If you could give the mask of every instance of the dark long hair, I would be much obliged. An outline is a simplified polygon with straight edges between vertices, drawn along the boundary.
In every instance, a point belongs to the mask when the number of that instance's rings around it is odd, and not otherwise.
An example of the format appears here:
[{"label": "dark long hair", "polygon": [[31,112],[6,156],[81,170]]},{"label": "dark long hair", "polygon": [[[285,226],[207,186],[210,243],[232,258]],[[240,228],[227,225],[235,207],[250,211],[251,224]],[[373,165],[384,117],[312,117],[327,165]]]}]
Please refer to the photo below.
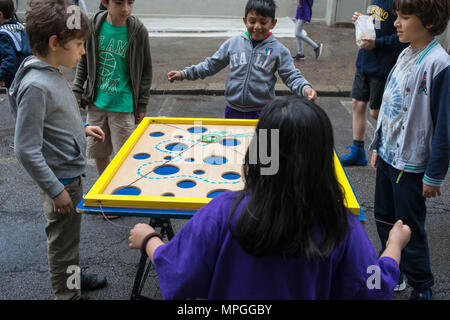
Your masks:
[{"label": "dark long hair", "polygon": [[[269,165],[261,161],[259,152],[256,163],[252,163],[249,148],[246,154],[243,170],[245,181],[245,187],[234,207],[230,216],[229,223],[230,232],[248,254],[259,256],[272,255],[295,256],[304,253],[309,260],[328,257],[344,238],[347,230],[347,210],[344,205],[343,192],[336,176],[334,164],[334,141],[331,123],[325,112],[314,103],[300,97],[286,97],[274,101],[263,110],[253,139],[260,139],[260,129],[267,129],[268,150],[275,150],[274,145],[270,145],[272,129],[279,129],[279,168],[276,174],[262,175],[260,170]],[[245,194],[250,194],[250,200],[240,214],[235,227],[231,226],[236,207]]]}]

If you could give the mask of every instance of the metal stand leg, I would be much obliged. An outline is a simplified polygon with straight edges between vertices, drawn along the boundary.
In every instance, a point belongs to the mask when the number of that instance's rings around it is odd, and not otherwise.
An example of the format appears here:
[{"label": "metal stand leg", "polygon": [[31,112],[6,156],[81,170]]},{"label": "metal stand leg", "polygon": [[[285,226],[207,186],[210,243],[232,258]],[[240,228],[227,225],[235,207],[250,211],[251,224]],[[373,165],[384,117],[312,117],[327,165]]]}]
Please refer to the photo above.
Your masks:
[{"label": "metal stand leg", "polygon": [[[146,268],[147,258],[149,258],[145,255],[141,255],[133,287],[132,292],[130,299],[133,300],[151,300],[151,298],[141,295],[141,293],[148,275],[151,264],[150,259]],[[154,228],[161,228],[160,232],[163,237],[166,235],[169,241],[174,237],[174,232],[171,224],[170,219],[162,218],[151,218],[149,224]],[[145,268],[145,273],[143,272]]]}]

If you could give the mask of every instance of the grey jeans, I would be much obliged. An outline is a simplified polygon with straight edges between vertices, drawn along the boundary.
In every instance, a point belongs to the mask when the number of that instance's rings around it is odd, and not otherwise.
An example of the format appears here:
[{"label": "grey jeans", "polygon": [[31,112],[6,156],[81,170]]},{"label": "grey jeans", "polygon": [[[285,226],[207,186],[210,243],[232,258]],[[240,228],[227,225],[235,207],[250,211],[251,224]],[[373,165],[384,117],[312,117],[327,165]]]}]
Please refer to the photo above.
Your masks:
[{"label": "grey jeans", "polygon": [[305,41],[315,49],[315,48],[319,47],[319,45],[306,35],[305,36],[302,32],[304,28],[305,20],[299,19],[296,20],[295,33],[298,51],[297,52],[298,54],[303,55],[303,46],[302,41]]},{"label": "grey jeans", "polygon": [[46,220],[46,225],[45,230],[47,237],[48,262],[52,289],[55,295],[57,300],[65,300],[80,299],[81,293],[79,285],[74,285],[72,280],[74,273],[69,271],[71,266],[79,267],[79,247],[80,237],[81,215],[75,211],[76,205],[81,201],[83,193],[81,179],[80,177],[74,181],[66,185],[65,189],[69,194],[73,203],[73,209],[71,214],[61,214],[54,211],[52,199],[41,189],[40,194],[41,200],[43,204],[43,209]]}]

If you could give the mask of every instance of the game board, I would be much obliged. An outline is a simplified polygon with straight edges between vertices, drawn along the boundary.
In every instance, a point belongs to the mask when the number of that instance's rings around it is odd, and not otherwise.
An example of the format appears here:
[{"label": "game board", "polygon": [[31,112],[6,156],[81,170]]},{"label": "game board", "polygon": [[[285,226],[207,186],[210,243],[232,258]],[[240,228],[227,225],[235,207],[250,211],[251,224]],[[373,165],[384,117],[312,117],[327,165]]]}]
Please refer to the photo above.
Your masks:
[{"label": "game board", "polygon": [[[198,209],[207,203],[215,196],[226,190],[241,190],[244,185],[242,177],[242,165],[245,154],[253,136],[257,120],[145,117],[111,162],[104,172],[84,198],[84,205],[88,207],[102,207],[134,208],[165,209],[169,210]],[[337,176],[344,189],[347,207],[356,214],[360,212],[360,207],[336,154],[335,161]]]}]

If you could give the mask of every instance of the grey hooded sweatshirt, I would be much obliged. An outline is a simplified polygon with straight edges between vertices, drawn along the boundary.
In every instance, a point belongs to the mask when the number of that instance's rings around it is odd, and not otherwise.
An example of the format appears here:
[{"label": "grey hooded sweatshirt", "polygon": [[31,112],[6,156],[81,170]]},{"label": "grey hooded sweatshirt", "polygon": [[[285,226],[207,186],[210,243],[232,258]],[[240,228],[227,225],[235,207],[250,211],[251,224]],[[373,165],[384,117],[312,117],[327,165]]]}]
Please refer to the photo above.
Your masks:
[{"label": "grey hooded sweatshirt", "polygon": [[16,119],[15,137],[14,141],[16,156],[26,170],[36,183],[52,198],[56,197],[64,190],[64,186],[58,179],[66,179],[75,178],[83,174],[85,170],[86,160],[85,152],[86,148],[86,141],[85,130],[76,99],[69,84],[60,71],[49,64],[38,59],[34,56],[29,56],[22,63],[8,92],[8,98],[11,108]]},{"label": "grey hooded sweatshirt", "polygon": [[182,73],[182,79],[195,80],[213,75],[229,65],[229,75],[225,90],[225,97],[231,108],[244,112],[260,110],[275,98],[275,85],[277,80],[275,73],[277,72],[286,86],[296,95],[303,96],[305,87],[312,87],[295,66],[289,50],[272,35],[269,36],[254,47],[247,33],[242,33],[231,38],[224,42],[216,53],[201,63],[184,69]]}]

